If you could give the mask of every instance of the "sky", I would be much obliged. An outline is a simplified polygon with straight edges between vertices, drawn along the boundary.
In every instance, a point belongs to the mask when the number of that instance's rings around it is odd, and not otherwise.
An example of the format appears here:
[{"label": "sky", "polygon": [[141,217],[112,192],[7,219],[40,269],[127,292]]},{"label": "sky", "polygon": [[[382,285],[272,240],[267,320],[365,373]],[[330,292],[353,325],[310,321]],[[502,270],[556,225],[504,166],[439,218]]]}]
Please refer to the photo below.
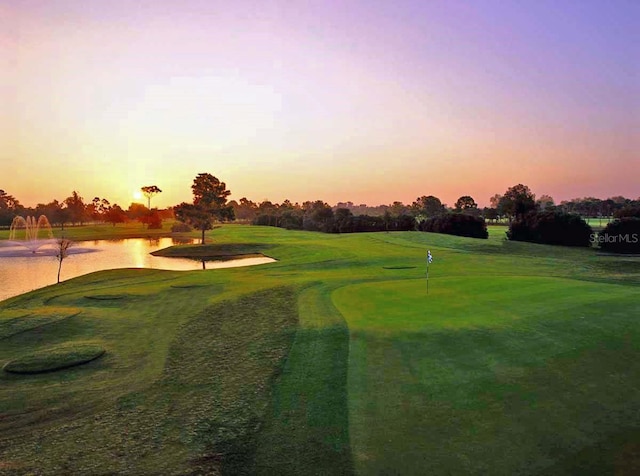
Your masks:
[{"label": "sky", "polygon": [[141,186],[156,185],[164,191],[153,199],[154,206],[165,207],[192,200],[190,185],[199,172],[211,173],[227,184],[233,199],[350,202],[374,205],[413,201],[421,195],[435,195],[450,206],[464,194],[487,206],[491,196],[521,182],[538,195],[549,194],[557,201],[579,197],[640,196],[640,2],[633,0],[480,0],[476,1],[396,0],[247,1],[173,0],[0,0],[0,187],[27,206],[66,198],[75,189],[89,202],[95,195],[127,207]]}]

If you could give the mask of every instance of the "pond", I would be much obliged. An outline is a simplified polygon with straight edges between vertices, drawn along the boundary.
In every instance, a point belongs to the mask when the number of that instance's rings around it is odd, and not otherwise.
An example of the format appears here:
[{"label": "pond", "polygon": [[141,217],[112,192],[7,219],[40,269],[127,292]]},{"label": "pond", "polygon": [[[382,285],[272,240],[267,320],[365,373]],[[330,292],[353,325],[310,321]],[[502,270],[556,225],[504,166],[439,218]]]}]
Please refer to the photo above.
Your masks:
[{"label": "pond", "polygon": [[[273,262],[273,258],[263,257],[247,258],[218,261],[200,261],[182,258],[152,257],[151,252],[177,244],[191,243],[188,241],[177,241],[171,238],[150,239],[142,238],[120,240],[103,240],[76,242],[69,250],[70,254],[62,263],[61,281],[100,270],[123,268],[147,268],[184,271],[189,270],[225,268],[255,265]],[[36,289],[56,283],[58,267],[55,251],[49,244],[39,249],[35,257],[27,249],[4,246],[0,247],[0,301]]]}]

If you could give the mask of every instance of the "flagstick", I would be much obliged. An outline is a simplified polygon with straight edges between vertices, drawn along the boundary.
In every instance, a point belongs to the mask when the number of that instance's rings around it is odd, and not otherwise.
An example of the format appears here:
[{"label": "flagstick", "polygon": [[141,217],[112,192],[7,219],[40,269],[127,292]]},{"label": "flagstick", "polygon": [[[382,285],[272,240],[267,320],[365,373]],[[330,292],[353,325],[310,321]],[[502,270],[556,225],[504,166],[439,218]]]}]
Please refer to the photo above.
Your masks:
[{"label": "flagstick", "polygon": [[427,261],[426,282],[427,280],[427,294],[429,294],[429,265]]}]

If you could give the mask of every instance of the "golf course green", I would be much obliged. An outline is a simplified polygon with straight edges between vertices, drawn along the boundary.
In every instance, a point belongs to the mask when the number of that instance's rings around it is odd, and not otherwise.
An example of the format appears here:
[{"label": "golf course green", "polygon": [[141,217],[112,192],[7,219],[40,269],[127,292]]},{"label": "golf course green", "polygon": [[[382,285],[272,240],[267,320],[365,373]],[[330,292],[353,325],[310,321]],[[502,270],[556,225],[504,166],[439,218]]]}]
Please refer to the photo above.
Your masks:
[{"label": "golf course green", "polygon": [[[598,254],[594,249],[578,249],[504,241],[505,226],[490,227],[488,241],[422,232],[326,234],[244,225],[224,225],[207,234],[209,245],[181,245],[161,252],[164,256],[267,255],[278,261],[254,267],[185,272],[129,269],[96,272],[0,302],[0,367],[37,362],[39,373],[0,372],[0,474],[235,474],[296,475],[316,474],[489,475],[640,475],[640,257]],[[427,248],[433,254],[428,286],[425,277]],[[61,366],[55,359],[82,363]]]}]

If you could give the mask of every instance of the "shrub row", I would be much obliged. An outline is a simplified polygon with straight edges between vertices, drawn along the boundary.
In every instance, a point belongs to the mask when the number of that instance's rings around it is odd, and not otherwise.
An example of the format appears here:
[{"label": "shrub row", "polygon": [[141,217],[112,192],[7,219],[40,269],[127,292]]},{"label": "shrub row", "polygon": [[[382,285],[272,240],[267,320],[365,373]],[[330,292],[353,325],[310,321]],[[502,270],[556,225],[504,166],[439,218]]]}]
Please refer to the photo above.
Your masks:
[{"label": "shrub row", "polygon": [[488,233],[486,223],[483,218],[461,213],[449,213],[427,219],[419,223],[418,228],[422,231],[447,234],[467,237],[487,239]]},{"label": "shrub row", "polygon": [[621,253],[629,253],[640,254],[640,218],[634,217],[616,219],[609,223],[601,233],[599,233],[597,240],[601,249],[608,252]]},{"label": "shrub row", "polygon": [[507,233],[508,240],[521,241],[545,244],[585,247],[590,247],[593,234],[593,230],[579,215],[553,210],[554,211],[530,212],[520,217],[512,222]]}]

